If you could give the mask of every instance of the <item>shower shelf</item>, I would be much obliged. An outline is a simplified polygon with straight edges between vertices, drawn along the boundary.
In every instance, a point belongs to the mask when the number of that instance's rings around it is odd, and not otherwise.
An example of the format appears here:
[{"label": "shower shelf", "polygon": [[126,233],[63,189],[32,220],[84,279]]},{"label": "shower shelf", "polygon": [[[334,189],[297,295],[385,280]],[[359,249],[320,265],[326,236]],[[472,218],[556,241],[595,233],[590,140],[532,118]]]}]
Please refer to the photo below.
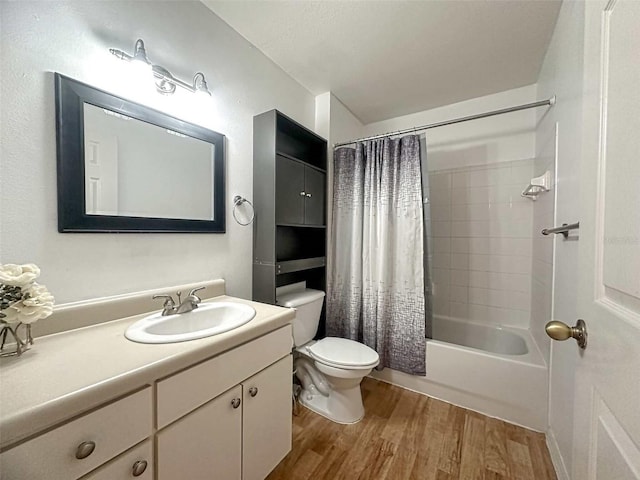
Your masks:
[{"label": "shower shelf", "polygon": [[276,263],[276,274],[282,274],[300,271],[307,270],[315,268],[324,267],[326,263],[326,257],[314,257],[310,258],[291,260]]},{"label": "shower shelf", "polygon": [[521,194],[522,197],[530,198],[534,201],[536,200],[538,195],[542,193],[550,191],[551,180],[551,176],[550,171],[546,171],[543,175],[531,179],[530,184],[525,188]]}]

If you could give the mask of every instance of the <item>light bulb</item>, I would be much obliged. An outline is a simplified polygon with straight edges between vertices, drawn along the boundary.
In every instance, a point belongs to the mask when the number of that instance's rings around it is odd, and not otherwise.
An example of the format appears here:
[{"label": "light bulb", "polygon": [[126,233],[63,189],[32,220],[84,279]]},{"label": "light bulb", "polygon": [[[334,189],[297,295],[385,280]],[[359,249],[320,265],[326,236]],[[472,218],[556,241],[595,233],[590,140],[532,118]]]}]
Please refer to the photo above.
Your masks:
[{"label": "light bulb", "polygon": [[195,93],[196,97],[200,100],[208,100],[212,97],[211,93],[207,90],[198,89]]},{"label": "light bulb", "polygon": [[140,78],[149,77],[151,73],[152,67],[147,57],[146,50],[142,39],[137,39],[134,49],[134,54],[131,60],[132,69],[136,71],[136,75]]}]

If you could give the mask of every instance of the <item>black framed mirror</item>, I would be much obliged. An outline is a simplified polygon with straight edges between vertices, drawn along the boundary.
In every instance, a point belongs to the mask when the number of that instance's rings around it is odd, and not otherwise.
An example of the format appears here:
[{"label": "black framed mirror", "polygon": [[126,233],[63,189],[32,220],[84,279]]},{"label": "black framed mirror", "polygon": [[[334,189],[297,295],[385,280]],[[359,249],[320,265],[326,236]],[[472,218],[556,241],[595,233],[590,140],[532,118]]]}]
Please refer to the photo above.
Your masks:
[{"label": "black framed mirror", "polygon": [[225,144],[224,135],[184,121],[89,86],[55,73],[56,104],[58,215],[58,232],[157,232],[225,233]]}]

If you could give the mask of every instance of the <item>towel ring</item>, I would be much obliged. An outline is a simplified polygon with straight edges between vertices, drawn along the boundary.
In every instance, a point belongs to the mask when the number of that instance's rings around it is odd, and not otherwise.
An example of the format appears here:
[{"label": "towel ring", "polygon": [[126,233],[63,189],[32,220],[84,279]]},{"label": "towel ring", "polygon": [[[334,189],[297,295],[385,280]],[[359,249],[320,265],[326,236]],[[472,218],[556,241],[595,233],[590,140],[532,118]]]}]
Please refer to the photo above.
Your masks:
[{"label": "towel ring", "polygon": [[[232,214],[235,220],[238,224],[242,226],[246,226],[250,225],[253,221],[255,217],[255,210],[253,206],[252,202],[243,197],[236,195],[233,199],[234,206],[233,207]],[[236,215],[236,208],[244,203],[248,203],[251,207],[252,214],[250,219],[248,222],[244,223],[239,220]]]}]

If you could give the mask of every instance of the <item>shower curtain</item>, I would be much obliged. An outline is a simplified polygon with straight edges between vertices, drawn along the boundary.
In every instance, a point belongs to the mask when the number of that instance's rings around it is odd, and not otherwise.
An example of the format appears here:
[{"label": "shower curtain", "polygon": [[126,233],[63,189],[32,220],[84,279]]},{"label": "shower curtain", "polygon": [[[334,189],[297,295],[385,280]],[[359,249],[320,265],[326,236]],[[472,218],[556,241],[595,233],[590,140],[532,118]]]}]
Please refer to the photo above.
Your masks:
[{"label": "shower curtain", "polygon": [[426,322],[425,303],[424,235],[421,174],[420,141],[416,134],[397,139],[386,138],[357,144],[355,148],[339,148],[334,153],[334,173],[332,243],[327,302],[327,334],[359,341],[376,350],[380,357],[380,367],[388,367],[414,375],[425,375]]}]

